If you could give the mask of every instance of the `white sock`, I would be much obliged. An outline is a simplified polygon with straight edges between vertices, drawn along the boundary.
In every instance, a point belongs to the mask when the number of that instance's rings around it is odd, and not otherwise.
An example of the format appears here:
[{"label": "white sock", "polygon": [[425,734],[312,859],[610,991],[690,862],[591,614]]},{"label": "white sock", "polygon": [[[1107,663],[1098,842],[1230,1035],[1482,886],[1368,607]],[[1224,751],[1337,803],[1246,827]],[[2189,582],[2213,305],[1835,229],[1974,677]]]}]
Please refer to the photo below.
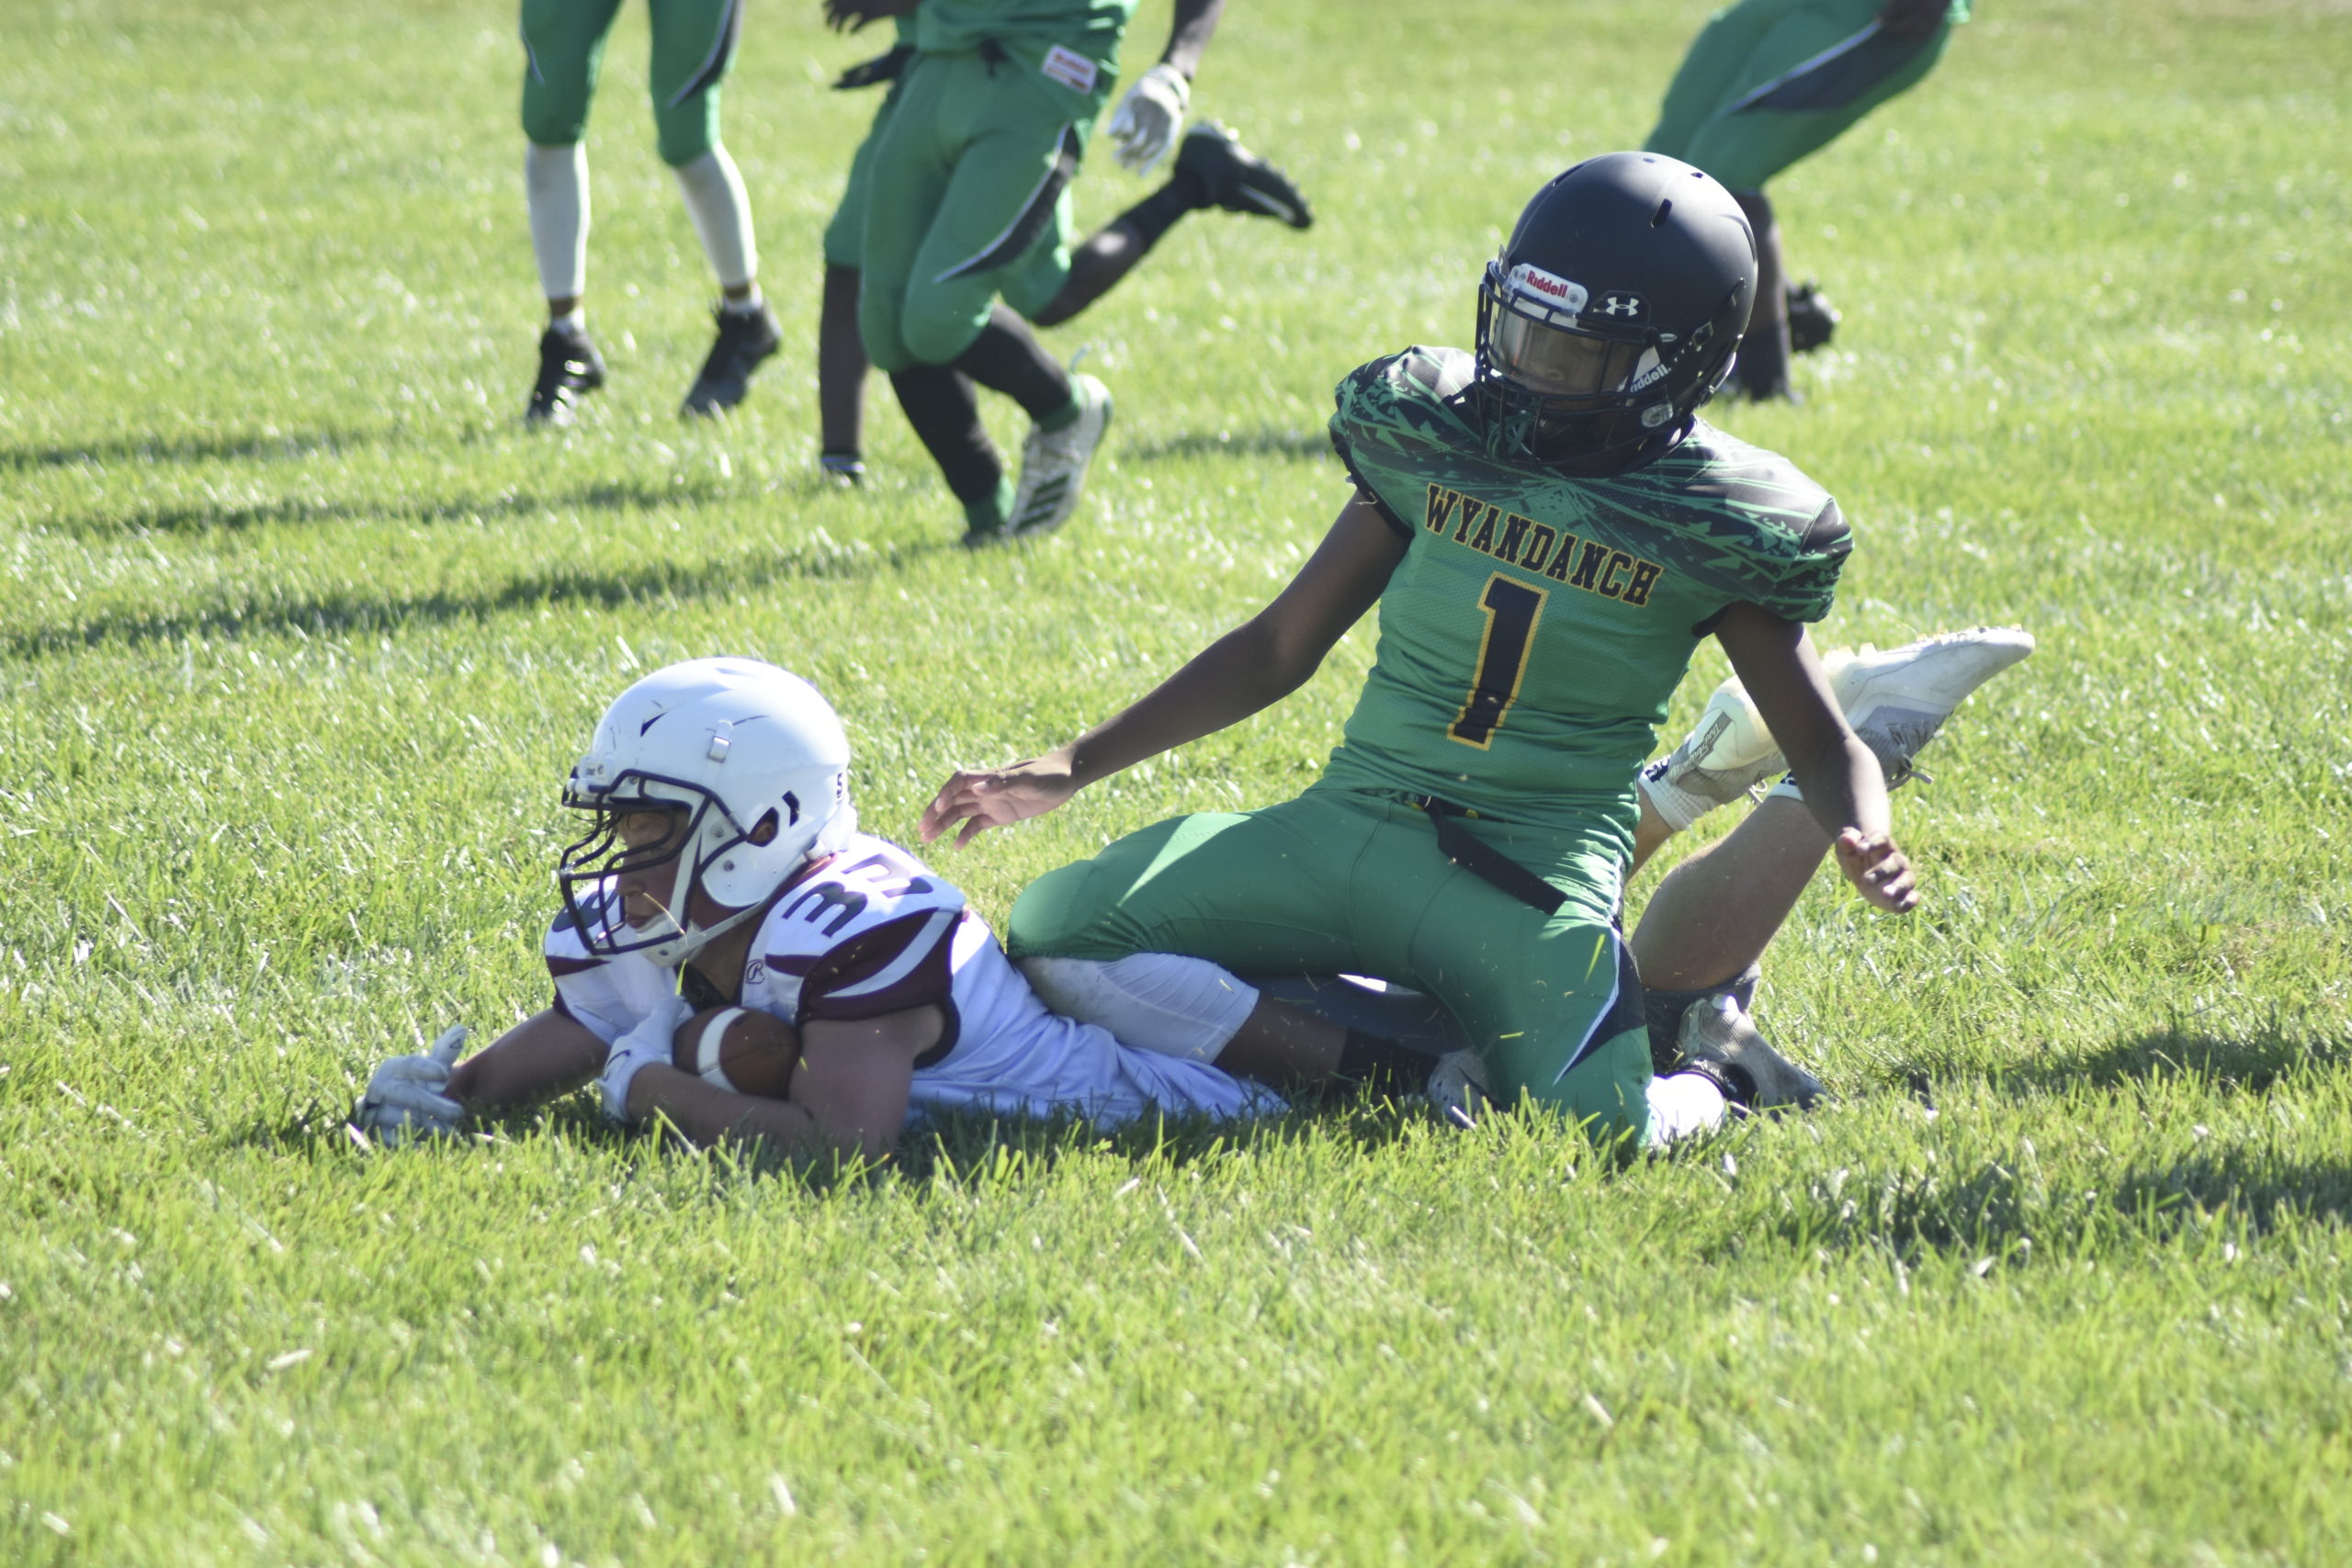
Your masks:
[{"label": "white sock", "polygon": [[[714,146],[709,152],[674,170],[692,220],[722,288],[734,288],[752,283],[757,273],[758,260],[748,197],[740,171],[723,146]],[[730,302],[730,309],[752,309]]]},{"label": "white sock", "polygon": [[590,220],[587,163],[583,142],[565,147],[527,146],[525,171],[533,245],[544,293],[548,299],[575,299],[584,292],[587,240]]},{"label": "white sock", "polygon": [[1125,1045],[1201,1062],[1214,1062],[1257,1006],[1260,992],[1212,962],[1182,955],[1145,953],[1109,962],[1057,957],[1031,957],[1019,964],[1041,999],[1054,1011],[1107,1029]]},{"label": "white sock", "polygon": [[584,309],[575,299],[575,302],[570,310],[560,315],[551,315],[548,323],[550,328],[571,335],[584,335]]},{"label": "white sock", "polygon": [[1646,1090],[1649,1117],[1650,1145],[1655,1148],[1722,1125],[1729,1105],[1719,1088],[1708,1078],[1694,1073],[1676,1073],[1652,1077]]},{"label": "white sock", "polygon": [[1676,832],[1686,829],[1700,818],[1722,803],[1684,790],[1669,782],[1665,775],[1665,762],[1652,764],[1637,775],[1637,785],[1658,818]]}]

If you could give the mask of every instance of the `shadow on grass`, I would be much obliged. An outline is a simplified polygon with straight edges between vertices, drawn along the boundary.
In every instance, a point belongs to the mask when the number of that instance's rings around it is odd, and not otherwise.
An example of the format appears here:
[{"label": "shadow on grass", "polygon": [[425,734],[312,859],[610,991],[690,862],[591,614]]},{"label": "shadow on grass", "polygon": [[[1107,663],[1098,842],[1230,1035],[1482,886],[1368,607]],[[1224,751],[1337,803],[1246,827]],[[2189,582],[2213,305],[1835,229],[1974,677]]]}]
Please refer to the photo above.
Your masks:
[{"label": "shadow on grass", "polygon": [[380,430],[341,429],[288,432],[197,433],[170,435],[137,435],[56,446],[0,446],[0,469],[15,470],[93,464],[102,467],[118,463],[188,464],[216,461],[292,459],[321,454],[334,455],[350,447],[378,444],[386,433]]},{"label": "shadow on grass", "polygon": [[1329,434],[1319,428],[1306,432],[1262,427],[1252,431],[1186,432],[1165,439],[1120,447],[1121,461],[1140,463],[1206,457],[1317,460],[1334,457]]},{"label": "shadow on grass", "polygon": [[[1148,1119],[1107,1130],[1073,1116],[1036,1119],[969,1111],[935,1115],[901,1137],[886,1165],[869,1169],[806,1170],[763,1150],[706,1155],[673,1147],[671,1157],[710,1161],[721,1179],[793,1179],[818,1187],[893,1180],[927,1185],[1031,1180],[1070,1157],[1106,1158],[1145,1168],[1171,1168],[1287,1146],[1307,1138],[1349,1143],[1365,1154],[1416,1135],[1453,1136],[1420,1109],[1367,1100],[1222,1123],[1200,1117]],[[583,1093],[534,1109],[475,1119],[462,1145],[548,1137],[660,1157],[663,1152],[644,1134],[616,1128]],[[348,1105],[313,1100],[254,1120],[222,1135],[221,1146],[316,1158],[371,1157],[377,1154],[347,1126]]]},{"label": "shadow on grass", "polygon": [[121,535],[237,532],[266,525],[368,522],[446,523],[553,514],[571,510],[608,511],[644,510],[668,504],[707,504],[744,497],[741,488],[712,481],[662,482],[634,480],[605,482],[552,493],[503,492],[496,495],[424,503],[400,501],[361,502],[288,498],[242,505],[209,503],[138,508],[105,517],[60,517],[45,525],[57,533],[80,537]]},{"label": "shadow on grass", "polygon": [[224,606],[188,615],[101,615],[75,625],[19,631],[0,640],[0,657],[28,659],[109,643],[177,642],[192,637],[238,637],[289,631],[316,635],[379,633],[413,626],[486,620],[506,613],[552,604],[582,604],[609,608],[648,601],[711,599],[790,581],[852,581],[903,570],[921,556],[956,547],[946,540],[854,550],[807,545],[699,562],[651,562],[622,571],[556,566],[477,591],[443,591],[405,596],[360,587],[242,606]]},{"label": "shadow on grass", "polygon": [[2194,1078],[2228,1091],[2262,1092],[2299,1071],[2352,1065],[2352,1042],[2317,1036],[2283,1017],[2255,1032],[2231,1037],[2176,1026],[2111,1042],[2086,1054],[2052,1060],[2037,1060],[2002,1070],[2000,1084],[2037,1096],[2091,1088],[2110,1089],[2175,1078]]}]

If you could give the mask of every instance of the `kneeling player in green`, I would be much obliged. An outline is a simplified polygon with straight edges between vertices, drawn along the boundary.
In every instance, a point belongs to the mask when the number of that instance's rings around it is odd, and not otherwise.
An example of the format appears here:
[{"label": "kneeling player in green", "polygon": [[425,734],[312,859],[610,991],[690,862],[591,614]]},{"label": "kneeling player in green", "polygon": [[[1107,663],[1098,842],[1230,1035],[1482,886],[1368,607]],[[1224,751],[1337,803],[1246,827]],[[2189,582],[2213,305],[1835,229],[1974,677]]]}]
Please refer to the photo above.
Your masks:
[{"label": "kneeling player in green", "polygon": [[[1169,184],[1073,248],[1069,196],[1096,117],[1117,82],[1119,45],[1136,0],[929,0],[912,12],[911,42],[827,237],[826,325],[820,332],[825,468],[846,480],[857,477],[862,360],[839,325],[854,288],[862,355],[889,374],[904,411],[965,511],[969,545],[1048,532],[1070,516],[1110,416],[1110,393],[1094,377],[1069,373],[1036,340],[1026,321],[1050,325],[1069,319],[1114,284],[1187,212],[1211,207],[1270,216],[1304,229],[1312,216],[1294,186],[1221,128],[1204,124],[1184,139]],[[1148,167],[1171,142],[1224,0],[1178,0],[1168,51],[1131,91],[1110,128],[1124,162]],[[1016,488],[979,420],[974,383],[1011,396],[1033,419]],[[828,0],[835,25],[854,25],[912,9],[910,0]]]},{"label": "kneeling player in green", "polygon": [[[962,825],[962,837],[1050,809],[1095,779],[1240,719],[1294,690],[1367,608],[1382,606],[1376,662],[1323,777],[1300,798],[1249,814],[1193,816],[1141,831],[1031,886],[1010,919],[1013,952],[1094,964],[1109,984],[1134,957],[1179,953],[1242,974],[1374,974],[1432,994],[1464,1026],[1502,1096],[1526,1095],[1611,1131],[1655,1141],[1723,1116],[1724,1091],[1772,1099],[1758,1073],[1655,1076],[1640,981],[1614,919],[1639,817],[1634,782],[1668,699],[1702,637],[1720,640],[1848,877],[1874,906],[1902,912],[1917,901],[1911,868],[1892,840],[1881,765],[1844,721],[1803,628],[1826,614],[1851,539],[1834,501],[1787,461],[1710,429],[1694,416],[1724,378],[1755,295],[1754,238],[1731,194],[1700,171],[1662,156],[1621,152],[1578,164],[1538,193],[1482,287],[1476,355],[1419,348],[1362,367],[1341,382],[1332,434],[1359,488],[1314,556],[1276,601],[1123,714],[1036,761],[953,779],[924,817],[926,839]],[[1261,1000],[1217,1052],[1227,1070],[1293,1079],[1384,1071],[1377,1044]],[[1789,1070],[1756,1039],[1748,1062]],[[1674,942],[1636,942],[1674,965]]]},{"label": "kneeling player in green", "polygon": [[1921,81],[1939,61],[1952,26],[1967,19],[1970,0],[1740,0],[1711,18],[1690,48],[1669,87],[1646,147],[1702,167],[1735,193],[1756,231],[1759,261],[1758,299],[1738,355],[1738,389],[1757,399],[1793,397],[1787,374],[1790,354],[1824,344],[1838,318],[1810,288],[1788,291],[1778,225],[1763,187],[1771,177],[1832,141],[1875,107]]},{"label": "kneeling player in green", "polygon": [[[649,79],[662,156],[674,175],[721,290],[714,344],[680,409],[683,415],[714,414],[732,407],[746,395],[750,375],[780,346],[780,328],[758,288],[756,246],[744,180],[718,138],[720,84],[732,62],[744,0],[647,0],[652,33]],[[570,424],[581,397],[603,385],[606,367],[587,331],[582,308],[590,210],[584,133],[605,46],[621,0],[522,0],[521,32],[527,57],[521,118],[528,141],[526,168],[531,233],[549,318],[539,344],[540,367],[526,415],[534,423]]]}]

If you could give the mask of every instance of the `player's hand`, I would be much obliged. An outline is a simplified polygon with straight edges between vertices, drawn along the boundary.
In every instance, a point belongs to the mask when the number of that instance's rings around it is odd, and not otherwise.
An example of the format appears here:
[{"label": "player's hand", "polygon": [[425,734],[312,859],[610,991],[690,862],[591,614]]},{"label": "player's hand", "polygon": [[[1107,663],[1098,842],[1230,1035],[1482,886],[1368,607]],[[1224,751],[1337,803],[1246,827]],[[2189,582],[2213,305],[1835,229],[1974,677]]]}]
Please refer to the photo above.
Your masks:
[{"label": "player's hand", "polygon": [[956,773],[923,813],[920,826],[921,840],[927,844],[961,824],[956,846],[966,847],[987,828],[1005,826],[1048,812],[1067,801],[1078,789],[1068,753],[1058,752],[997,770]]},{"label": "player's hand", "polygon": [[695,1013],[694,1007],[683,998],[673,994],[663,998],[641,1022],[614,1041],[599,1080],[606,1116],[616,1123],[627,1125],[632,1121],[628,1111],[629,1089],[639,1071],[648,1066],[672,1064],[676,1032]]},{"label": "player's hand", "polygon": [[1906,913],[1917,905],[1919,897],[1914,868],[1888,834],[1866,835],[1851,826],[1840,832],[1833,847],[1841,872],[1872,906],[1894,913]]},{"label": "player's hand", "polygon": [[844,31],[856,32],[876,20],[911,14],[917,7],[918,0],[824,0],[825,19],[829,28],[837,32]]},{"label": "player's hand", "polygon": [[1904,39],[1920,39],[1930,36],[1944,21],[1950,8],[1950,0],[1889,0],[1879,16],[1880,28],[1890,36]]},{"label": "player's hand", "polygon": [[1123,97],[1106,132],[1116,148],[1115,158],[1120,166],[1139,174],[1147,173],[1170,150],[1182,126],[1189,102],[1190,84],[1180,70],[1164,61],[1149,69]]},{"label": "player's hand", "polygon": [[414,1138],[455,1135],[466,1113],[464,1105],[443,1092],[470,1032],[461,1025],[445,1031],[424,1053],[391,1057],[377,1066],[353,1115],[353,1124],[387,1148]]}]

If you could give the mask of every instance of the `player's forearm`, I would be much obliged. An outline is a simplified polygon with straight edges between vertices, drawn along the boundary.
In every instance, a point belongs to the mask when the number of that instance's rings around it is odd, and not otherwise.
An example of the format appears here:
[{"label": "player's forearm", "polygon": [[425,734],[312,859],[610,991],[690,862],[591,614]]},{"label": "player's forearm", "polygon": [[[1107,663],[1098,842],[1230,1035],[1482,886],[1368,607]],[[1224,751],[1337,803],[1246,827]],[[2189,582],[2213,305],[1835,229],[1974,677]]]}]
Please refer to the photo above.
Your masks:
[{"label": "player's forearm", "polygon": [[1787,759],[1810,813],[1832,840],[1847,828],[1856,828],[1868,837],[1891,831],[1891,814],[1882,769],[1868,747],[1841,727],[1841,732],[1803,753],[1791,753]]},{"label": "player's forearm", "polygon": [[521,1108],[559,1097],[595,1079],[604,1063],[607,1047],[593,1032],[568,1016],[548,1008],[505,1032],[489,1047],[454,1068],[445,1092],[475,1112]]},{"label": "player's forearm", "polygon": [[1170,40],[1161,60],[1178,69],[1188,81],[1194,77],[1206,49],[1218,26],[1226,0],[1177,0]]},{"label": "player's forearm", "polygon": [[1285,650],[1261,615],[1227,634],[1134,705],[1067,746],[1073,783],[1080,788],[1142,761],[1227,728],[1262,710],[1300,686],[1319,663],[1319,652],[1310,659],[1298,650]]},{"label": "player's forearm", "polygon": [[837,1157],[866,1153],[872,1158],[887,1146],[888,1135],[831,1138],[805,1108],[788,1101],[735,1094],[670,1066],[656,1064],[640,1068],[629,1085],[628,1110],[632,1122],[641,1122],[659,1114],[682,1135],[700,1147],[712,1147],[723,1143],[746,1145],[761,1142],[771,1151],[802,1165],[828,1165]]}]

